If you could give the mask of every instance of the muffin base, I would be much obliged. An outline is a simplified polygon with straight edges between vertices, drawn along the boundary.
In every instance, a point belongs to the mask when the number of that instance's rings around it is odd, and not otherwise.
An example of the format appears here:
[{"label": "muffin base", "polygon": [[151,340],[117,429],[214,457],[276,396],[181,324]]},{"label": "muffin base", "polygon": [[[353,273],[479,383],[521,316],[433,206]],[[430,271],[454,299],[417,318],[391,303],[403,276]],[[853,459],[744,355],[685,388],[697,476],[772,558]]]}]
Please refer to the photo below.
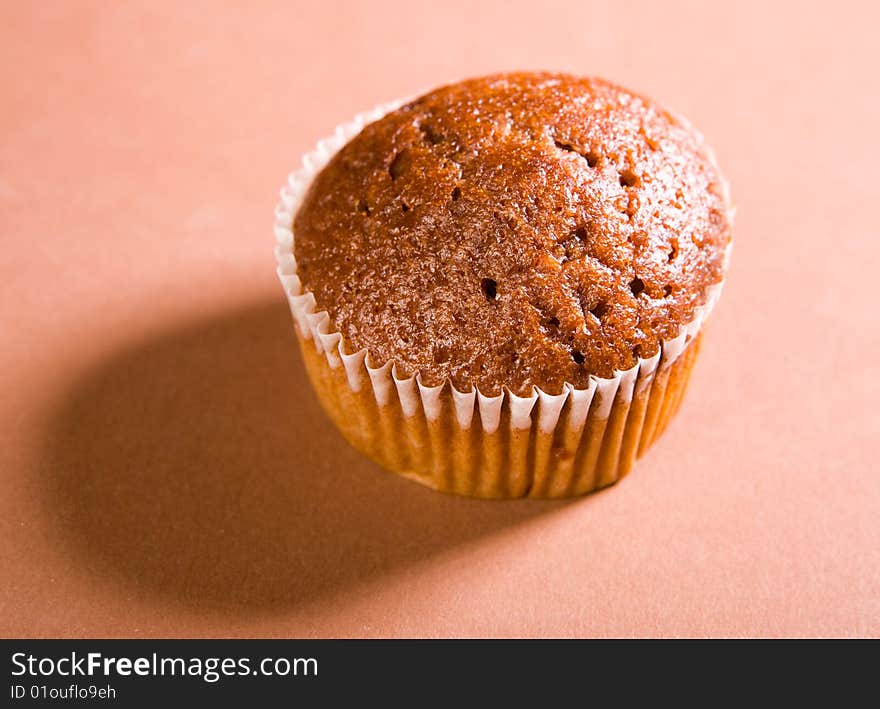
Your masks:
[{"label": "muffin base", "polygon": [[615,391],[610,408],[597,391],[582,423],[573,421],[573,397],[567,397],[553,431],[548,433],[533,425],[523,429],[514,425],[508,407],[503,407],[500,421],[493,433],[487,433],[479,420],[479,405],[468,428],[460,426],[450,385],[445,385],[438,395],[439,409],[430,421],[422,406],[407,416],[398,397],[392,396],[381,406],[369,385],[353,391],[343,367],[331,367],[324,353],[296,328],[305,367],[322,406],[350,444],[384,468],[442,492],[481,498],[562,498],[584,495],[613,484],[629,473],[635,460],[660,436],[679,407],[699,351],[701,335],[698,331],[677,357],[633,376],[632,386],[622,385]]}]

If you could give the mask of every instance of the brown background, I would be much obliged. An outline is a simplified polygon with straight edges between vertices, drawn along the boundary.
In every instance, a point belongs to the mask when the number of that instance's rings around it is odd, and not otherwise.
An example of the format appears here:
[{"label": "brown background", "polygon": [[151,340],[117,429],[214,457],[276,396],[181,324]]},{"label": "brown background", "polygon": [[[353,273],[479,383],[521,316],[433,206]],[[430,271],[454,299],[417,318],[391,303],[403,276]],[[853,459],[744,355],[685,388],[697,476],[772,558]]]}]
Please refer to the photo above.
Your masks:
[{"label": "brown background", "polygon": [[[880,635],[880,389],[878,140],[877,5],[844,3],[498,3],[449,0],[443,3],[150,3],[116,2],[3,3],[0,13],[0,602],[0,634],[28,636],[817,635]],[[324,419],[304,378],[272,258],[271,212],[284,177],[316,140],[363,108],[458,77],[514,68],[548,68],[603,75],[655,97],[689,116],[716,148],[739,209],[732,269],[684,407],[669,431],[624,483],[599,495],[568,503],[489,503],[445,497],[388,475],[354,453]]]}]

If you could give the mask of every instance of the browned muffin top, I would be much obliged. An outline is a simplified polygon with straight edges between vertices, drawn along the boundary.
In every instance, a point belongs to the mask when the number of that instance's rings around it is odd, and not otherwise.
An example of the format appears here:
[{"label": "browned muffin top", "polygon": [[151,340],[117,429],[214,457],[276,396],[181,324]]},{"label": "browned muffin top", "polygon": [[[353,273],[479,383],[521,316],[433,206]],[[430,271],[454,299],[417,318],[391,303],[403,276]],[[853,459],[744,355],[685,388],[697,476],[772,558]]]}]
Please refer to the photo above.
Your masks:
[{"label": "browned muffin top", "polygon": [[719,175],[694,132],[656,103],[602,80],[547,73],[515,73],[475,79],[437,89],[365,127],[318,173],[294,219],[295,252],[300,278],[354,349],[367,348],[374,363],[394,360],[405,373],[420,372],[425,383],[438,384],[448,376],[461,391],[476,385],[486,394],[497,394],[503,385],[522,395],[533,385],[558,394],[565,381],[586,388],[590,374],[606,377],[658,352],[659,340],[674,337],[703,301],[706,287],[721,280],[723,253],[731,237]]}]

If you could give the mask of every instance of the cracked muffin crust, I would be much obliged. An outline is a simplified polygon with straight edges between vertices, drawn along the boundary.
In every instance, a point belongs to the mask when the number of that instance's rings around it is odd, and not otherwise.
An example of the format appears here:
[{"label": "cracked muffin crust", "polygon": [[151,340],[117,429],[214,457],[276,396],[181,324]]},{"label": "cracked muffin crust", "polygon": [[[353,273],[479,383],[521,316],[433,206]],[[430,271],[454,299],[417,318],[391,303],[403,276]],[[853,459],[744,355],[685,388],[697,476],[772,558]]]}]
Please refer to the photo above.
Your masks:
[{"label": "cracked muffin crust", "polygon": [[674,337],[704,301],[706,288],[722,280],[724,253],[731,237],[722,179],[698,136],[689,126],[650,100],[602,80],[547,73],[515,73],[473,79],[437,89],[366,126],[317,174],[293,220],[298,274],[354,351],[366,347],[374,364],[394,360],[403,376],[420,372],[424,384],[437,385],[449,377],[460,391],[476,386],[485,394],[497,395],[503,386],[523,395],[534,385],[557,394],[567,382],[584,389],[591,375],[607,377],[657,353],[661,340]]}]

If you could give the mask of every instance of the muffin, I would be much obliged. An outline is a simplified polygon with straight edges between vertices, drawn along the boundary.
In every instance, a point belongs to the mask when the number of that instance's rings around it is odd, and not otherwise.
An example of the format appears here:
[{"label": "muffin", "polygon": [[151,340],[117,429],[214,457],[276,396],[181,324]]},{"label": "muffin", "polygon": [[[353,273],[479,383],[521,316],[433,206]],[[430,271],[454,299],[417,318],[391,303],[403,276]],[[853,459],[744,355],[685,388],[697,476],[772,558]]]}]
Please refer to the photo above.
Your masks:
[{"label": "muffin", "polygon": [[398,106],[385,106],[341,128],[303,159],[303,169],[292,174],[276,213],[278,271],[291,305],[308,374],[326,412],[355,447],[388,469],[443,491],[482,497],[564,497],[584,494],[618,481],[664,429],[679,406],[700,345],[701,326],[721,290],[731,239],[731,211],[725,182],[701,136],[682,119],[648,99],[603,80],[548,73],[514,73],[474,79],[446,86]]}]

